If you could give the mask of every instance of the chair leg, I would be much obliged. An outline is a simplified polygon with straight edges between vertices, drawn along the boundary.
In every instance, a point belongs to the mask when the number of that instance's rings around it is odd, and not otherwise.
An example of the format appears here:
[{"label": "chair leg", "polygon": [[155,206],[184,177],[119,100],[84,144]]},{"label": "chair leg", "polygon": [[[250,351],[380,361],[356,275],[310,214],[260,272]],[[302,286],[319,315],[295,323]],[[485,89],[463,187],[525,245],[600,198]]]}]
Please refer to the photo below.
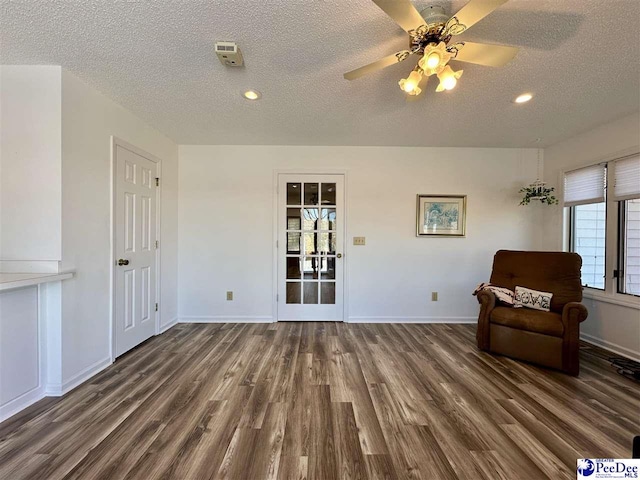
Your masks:
[{"label": "chair leg", "polygon": [[567,374],[574,376],[579,376],[579,362],[577,361],[568,366],[565,370]]},{"label": "chair leg", "polygon": [[574,334],[565,335],[562,348],[563,348],[562,357],[563,370],[567,373],[573,376],[579,376],[579,337],[575,332],[571,332]]}]

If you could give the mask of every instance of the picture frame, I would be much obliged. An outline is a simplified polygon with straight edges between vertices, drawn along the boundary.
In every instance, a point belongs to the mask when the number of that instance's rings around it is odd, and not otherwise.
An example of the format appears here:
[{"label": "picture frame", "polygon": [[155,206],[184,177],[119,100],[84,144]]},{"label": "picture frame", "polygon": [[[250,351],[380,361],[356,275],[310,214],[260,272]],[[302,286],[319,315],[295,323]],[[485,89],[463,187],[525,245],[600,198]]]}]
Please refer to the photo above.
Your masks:
[{"label": "picture frame", "polygon": [[418,194],[416,206],[416,237],[466,237],[466,211],[467,195],[444,195]]}]

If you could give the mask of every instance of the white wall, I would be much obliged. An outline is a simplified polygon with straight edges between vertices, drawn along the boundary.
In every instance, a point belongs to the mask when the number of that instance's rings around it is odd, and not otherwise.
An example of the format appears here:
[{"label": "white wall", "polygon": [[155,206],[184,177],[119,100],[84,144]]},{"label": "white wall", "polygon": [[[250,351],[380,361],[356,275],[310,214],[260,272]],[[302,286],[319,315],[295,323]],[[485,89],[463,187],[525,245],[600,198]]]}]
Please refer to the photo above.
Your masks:
[{"label": "white wall", "polygon": [[[561,186],[563,172],[602,161],[615,159],[617,155],[629,153],[640,148],[640,114],[636,113],[579,135],[545,149],[544,160],[545,181],[556,186]],[[605,298],[586,299],[585,303],[589,309],[589,318],[582,324],[581,328],[584,338],[629,356],[640,359],[640,310],[632,306],[633,298],[621,299],[620,296],[602,294]],[[539,248],[551,250],[563,250],[563,217],[561,208],[546,210],[544,217],[544,236]],[[607,272],[608,277],[614,267],[610,266]],[[616,304],[611,301],[621,301],[628,304]]]},{"label": "white wall", "polygon": [[33,397],[38,398],[42,396],[42,391],[38,391],[41,385],[39,355],[38,296],[38,290],[36,286],[0,292],[0,421],[22,408]]},{"label": "white wall", "polygon": [[[502,248],[531,249],[537,244],[541,209],[537,206],[520,207],[518,188],[535,180],[538,168],[537,150],[501,149],[363,147],[180,146],[179,187],[179,313],[181,320],[205,316],[213,320],[272,317],[273,285],[273,175],[275,169],[343,169],[347,171],[347,237],[345,259],[348,271],[348,321],[412,320],[416,321],[477,320],[478,305],[471,293],[477,283],[488,280],[495,251]],[[417,193],[468,194],[467,238],[415,238],[415,205]],[[365,247],[352,246],[352,236],[366,236]],[[226,290],[234,290],[234,301],[225,301]],[[439,302],[430,302],[431,291],[439,291]]]},{"label": "white wall", "polygon": [[108,359],[110,354],[110,191],[111,165],[110,136],[114,135],[162,159],[161,236],[162,314],[161,325],[169,324],[176,318],[177,240],[177,146],[168,138],[146,124],[127,110],[112,101],[68,72],[62,71],[62,269],[77,269],[76,277],[62,284],[62,320],[63,382],[68,384]]},{"label": "white wall", "polygon": [[[544,152],[544,173],[545,181],[556,187],[562,193],[560,188],[563,180],[563,172],[615,158],[618,152],[626,152],[640,144],[640,114],[636,114],[625,117],[546,148]],[[542,249],[559,250],[563,249],[562,210],[563,209],[548,209],[545,213],[545,232]]]},{"label": "white wall", "polygon": [[61,68],[57,66],[0,66],[0,261],[58,261],[61,257]]}]

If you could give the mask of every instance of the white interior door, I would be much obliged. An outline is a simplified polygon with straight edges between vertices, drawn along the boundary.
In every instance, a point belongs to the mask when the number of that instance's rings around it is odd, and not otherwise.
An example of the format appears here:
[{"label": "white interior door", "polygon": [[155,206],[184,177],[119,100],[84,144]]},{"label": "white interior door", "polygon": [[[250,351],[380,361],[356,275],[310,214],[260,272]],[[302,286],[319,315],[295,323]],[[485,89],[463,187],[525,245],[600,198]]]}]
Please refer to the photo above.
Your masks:
[{"label": "white interior door", "polygon": [[157,164],[150,160],[121,146],[115,144],[115,215],[115,283],[114,288],[115,300],[115,356],[119,356],[155,334],[156,326],[156,189]]},{"label": "white interior door", "polygon": [[297,321],[343,321],[344,282],[343,277],[344,211],[344,175],[298,175],[280,174],[278,184],[278,320]]}]

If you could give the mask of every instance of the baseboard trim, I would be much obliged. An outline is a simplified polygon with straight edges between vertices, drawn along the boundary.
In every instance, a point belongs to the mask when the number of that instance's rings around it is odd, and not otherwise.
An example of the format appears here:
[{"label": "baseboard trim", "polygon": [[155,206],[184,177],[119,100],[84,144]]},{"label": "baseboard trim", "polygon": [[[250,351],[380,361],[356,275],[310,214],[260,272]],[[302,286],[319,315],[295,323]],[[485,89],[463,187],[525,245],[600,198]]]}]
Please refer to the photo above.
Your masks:
[{"label": "baseboard trim", "polygon": [[472,324],[477,323],[477,317],[449,317],[405,316],[349,316],[347,322],[350,323],[418,323],[449,324]]},{"label": "baseboard trim", "polygon": [[171,321],[164,325],[161,325],[158,334],[160,334],[164,333],[170,329],[178,323],[178,317],[174,317]]},{"label": "baseboard trim", "polygon": [[179,317],[178,322],[181,323],[273,323],[274,319],[270,316],[240,316],[218,315],[216,316],[189,316]]},{"label": "baseboard trim", "polygon": [[45,397],[44,387],[38,386],[7,402],[5,405],[0,406],[0,423],[30,406]]},{"label": "baseboard trim", "polygon": [[[350,316],[344,323],[417,323],[450,324],[473,324],[477,323],[477,317],[440,317],[394,316]],[[270,316],[185,316],[177,318],[176,323],[273,323],[275,320]],[[169,329],[173,324],[161,330],[161,333]]]},{"label": "baseboard trim", "polygon": [[640,362],[640,353],[621,346],[617,344],[604,340],[594,336],[583,333],[581,333],[580,338],[584,341],[592,344],[599,347],[604,348],[612,352],[635,361]]},{"label": "baseboard trim", "polygon": [[55,397],[65,395],[81,384],[100,372],[112,364],[111,357],[106,358],[98,361],[82,370],[61,384],[47,384],[45,391],[46,396],[53,396]]}]

